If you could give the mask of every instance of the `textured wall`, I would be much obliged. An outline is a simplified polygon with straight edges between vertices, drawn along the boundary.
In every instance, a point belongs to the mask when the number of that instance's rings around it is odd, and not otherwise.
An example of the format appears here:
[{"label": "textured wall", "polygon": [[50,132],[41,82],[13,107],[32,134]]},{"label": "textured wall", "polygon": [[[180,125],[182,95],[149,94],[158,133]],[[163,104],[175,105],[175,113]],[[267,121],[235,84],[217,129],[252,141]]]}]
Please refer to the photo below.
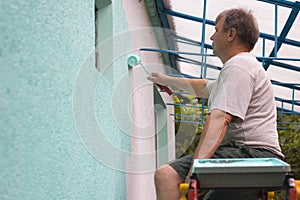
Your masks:
[{"label": "textured wall", "polygon": [[[74,124],[72,105],[72,94],[75,80],[80,67],[90,55],[94,48],[94,2],[85,0],[74,1],[70,0],[60,1],[34,0],[0,1],[0,81],[0,191],[0,200],[12,199],[16,200],[49,199],[124,199],[125,193],[124,180],[125,174],[102,164],[89,153],[80,139]],[[108,191],[108,186],[114,186]],[[109,129],[109,124],[104,128]]]},{"label": "textured wall", "polygon": [[[159,110],[157,108],[162,106],[155,105],[153,84],[145,78],[148,76],[141,66],[137,65],[130,70],[132,90],[131,92],[132,110],[132,134],[130,148],[130,155],[127,161],[127,169],[129,173],[127,173],[127,199],[134,200],[151,200],[156,199],[154,184],[154,172],[157,166],[158,159],[163,157],[168,158],[167,152],[168,153],[171,146],[163,146],[169,150],[162,152],[165,154],[158,158],[157,159],[156,142],[157,132],[167,137],[167,128],[170,135],[174,135],[174,130],[172,129],[173,121],[169,120],[167,124],[166,111],[168,111],[163,109]],[[128,28],[130,36],[130,43],[131,53],[141,55],[142,62],[150,72],[157,71],[164,72],[164,67],[162,67],[162,55],[158,53],[138,51],[139,49],[144,47],[153,48],[159,48],[155,36],[155,31],[152,27],[145,6],[145,1],[139,1],[123,0],[123,5],[128,23]],[[172,97],[168,96],[164,100],[172,101]],[[164,115],[164,119],[157,117]],[[166,160],[160,160],[160,164]],[[156,120],[160,120],[156,124]],[[168,159],[172,159],[171,155]]]}]

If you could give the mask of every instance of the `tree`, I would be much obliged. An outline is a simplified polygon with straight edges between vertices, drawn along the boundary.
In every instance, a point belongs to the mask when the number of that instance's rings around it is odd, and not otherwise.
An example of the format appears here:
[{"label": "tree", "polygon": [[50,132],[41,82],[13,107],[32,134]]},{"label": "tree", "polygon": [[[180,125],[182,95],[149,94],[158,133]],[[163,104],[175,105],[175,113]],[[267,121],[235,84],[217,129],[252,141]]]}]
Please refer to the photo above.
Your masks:
[{"label": "tree", "polygon": [[[204,102],[190,95],[182,94],[180,95],[174,96],[175,114],[176,147],[176,157],[178,158],[188,154],[192,154],[196,148],[202,132],[204,123],[204,119],[206,119],[208,115],[208,111],[206,106]],[[279,140],[282,151],[285,155],[284,161],[290,164],[292,169],[292,173],[295,179],[300,180],[300,119],[299,115],[283,114],[279,112],[277,122],[278,120],[278,126]],[[286,191],[279,190],[275,192],[274,199],[279,200],[286,199]]]},{"label": "tree", "polygon": [[198,143],[201,134],[203,129],[204,119],[206,119],[208,114],[208,110],[204,103],[202,107],[203,102],[199,99],[191,95],[183,94],[179,94],[176,96],[174,96],[175,112],[175,123],[176,145],[176,158],[193,153]]},{"label": "tree", "polygon": [[295,115],[289,114],[278,114],[278,125],[279,139],[282,150],[285,155],[285,156],[284,160],[291,165],[293,174],[296,179],[300,179],[300,119],[299,115],[293,114]]}]

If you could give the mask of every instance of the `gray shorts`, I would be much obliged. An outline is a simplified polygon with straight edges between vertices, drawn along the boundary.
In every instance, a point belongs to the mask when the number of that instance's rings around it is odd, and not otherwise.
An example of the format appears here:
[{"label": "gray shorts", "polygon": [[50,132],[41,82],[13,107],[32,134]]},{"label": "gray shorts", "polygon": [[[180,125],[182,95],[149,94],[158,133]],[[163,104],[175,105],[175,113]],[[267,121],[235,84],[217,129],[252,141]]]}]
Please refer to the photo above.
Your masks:
[{"label": "gray shorts", "polygon": [[[220,146],[215,153],[212,158],[270,158],[277,158],[281,159],[280,157],[273,153],[265,149],[261,148],[250,148],[242,144],[237,144],[232,140],[230,143]],[[243,199],[244,200],[249,199],[250,200],[260,199],[261,191],[255,190],[223,190],[212,190],[208,192],[204,199],[207,200],[228,200],[226,199],[235,200],[235,199],[239,200]],[[193,155],[188,155],[183,157],[169,163],[170,166],[176,170],[183,180],[185,180],[191,165],[193,159]]]}]

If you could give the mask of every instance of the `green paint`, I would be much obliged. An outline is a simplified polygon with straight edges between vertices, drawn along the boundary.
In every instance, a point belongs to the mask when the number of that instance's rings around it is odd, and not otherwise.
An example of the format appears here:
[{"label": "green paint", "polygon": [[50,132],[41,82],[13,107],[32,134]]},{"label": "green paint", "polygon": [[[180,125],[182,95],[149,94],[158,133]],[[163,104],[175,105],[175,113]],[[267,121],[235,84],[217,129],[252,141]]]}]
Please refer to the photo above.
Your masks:
[{"label": "green paint", "polygon": [[[75,127],[72,104],[72,95],[78,71],[87,58],[94,58],[93,53],[95,45],[94,2],[85,0],[73,1],[69,0],[61,1],[31,0],[0,1],[0,68],[1,72],[0,97],[0,196],[0,200],[65,199],[125,199],[126,194],[125,179],[125,173],[113,169],[95,159],[87,150],[80,138]],[[105,129],[115,131],[111,136],[112,140],[118,139],[118,145],[126,147],[128,145],[127,138],[120,138],[121,132],[114,123],[103,123]],[[114,12],[119,14],[123,20],[111,26],[123,28],[127,26],[122,8],[117,1],[115,6],[110,5],[112,17]],[[110,104],[106,90],[101,90],[103,106]],[[113,121],[112,116],[108,114],[107,118],[102,118],[108,122]],[[109,32],[112,36],[113,27]],[[125,72],[128,66],[124,65]],[[124,160],[120,160],[121,163],[125,164]],[[110,190],[106,189],[109,184]]]}]

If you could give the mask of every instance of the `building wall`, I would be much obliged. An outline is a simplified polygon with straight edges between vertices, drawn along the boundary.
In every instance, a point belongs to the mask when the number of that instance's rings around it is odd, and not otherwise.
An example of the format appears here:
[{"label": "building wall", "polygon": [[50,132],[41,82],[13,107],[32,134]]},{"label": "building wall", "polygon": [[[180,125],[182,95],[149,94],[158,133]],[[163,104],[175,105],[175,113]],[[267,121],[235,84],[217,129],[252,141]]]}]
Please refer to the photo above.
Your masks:
[{"label": "building wall", "polygon": [[[76,129],[74,121],[72,104],[74,85],[80,69],[95,49],[94,2],[85,0],[75,1],[68,0],[64,1],[27,0],[15,1],[0,1],[0,67],[1,71],[0,100],[0,199],[4,200],[19,199],[25,200],[40,199],[124,199],[126,190],[125,186],[125,174],[119,171],[114,170],[100,162],[88,151]],[[107,185],[114,186],[111,190],[107,189]]]},{"label": "building wall", "polygon": [[[147,76],[140,66],[128,69],[126,57],[130,54],[139,54],[138,48],[145,47],[157,47],[150,25],[143,2],[135,1],[95,1],[100,8],[97,24],[95,27],[95,2],[83,0],[77,1],[14,0],[0,2],[0,66],[1,72],[0,97],[0,199],[29,199],[150,199],[154,199],[153,173],[157,165],[155,143],[155,116],[153,86],[146,78]],[[160,55],[156,54],[141,55],[144,63],[161,63]],[[170,158],[175,154],[171,151],[166,151]],[[144,152],[150,155],[139,160]],[[165,99],[171,100],[171,98],[163,94]],[[169,134],[173,130],[169,123]],[[141,163],[145,158],[149,164]],[[98,69],[96,69],[96,60],[98,60]],[[99,57],[95,56],[95,49]]]},{"label": "building wall", "polygon": [[[156,93],[152,83],[146,79],[148,75],[143,69],[141,65],[137,65],[129,70],[129,74],[131,82],[131,93],[130,97],[132,107],[131,111],[132,126],[130,150],[130,154],[127,159],[126,167],[127,173],[127,199],[134,200],[151,200],[156,199],[154,184],[154,172],[157,167],[174,157],[174,143],[170,145],[157,141],[158,138],[164,138],[167,140],[174,141],[173,135],[174,133],[173,122],[169,115],[172,110],[162,105],[165,102],[156,102],[156,96],[160,96],[160,101],[171,102],[173,98],[165,93]],[[155,38],[155,34],[146,11],[143,1],[133,1],[123,0],[123,4],[125,11],[128,24],[128,30],[130,37],[130,54],[139,55],[143,64],[149,72],[158,71],[164,72],[165,68],[160,54],[151,52],[138,51],[141,48],[159,48]],[[164,120],[161,120],[160,116],[164,116]]]}]

